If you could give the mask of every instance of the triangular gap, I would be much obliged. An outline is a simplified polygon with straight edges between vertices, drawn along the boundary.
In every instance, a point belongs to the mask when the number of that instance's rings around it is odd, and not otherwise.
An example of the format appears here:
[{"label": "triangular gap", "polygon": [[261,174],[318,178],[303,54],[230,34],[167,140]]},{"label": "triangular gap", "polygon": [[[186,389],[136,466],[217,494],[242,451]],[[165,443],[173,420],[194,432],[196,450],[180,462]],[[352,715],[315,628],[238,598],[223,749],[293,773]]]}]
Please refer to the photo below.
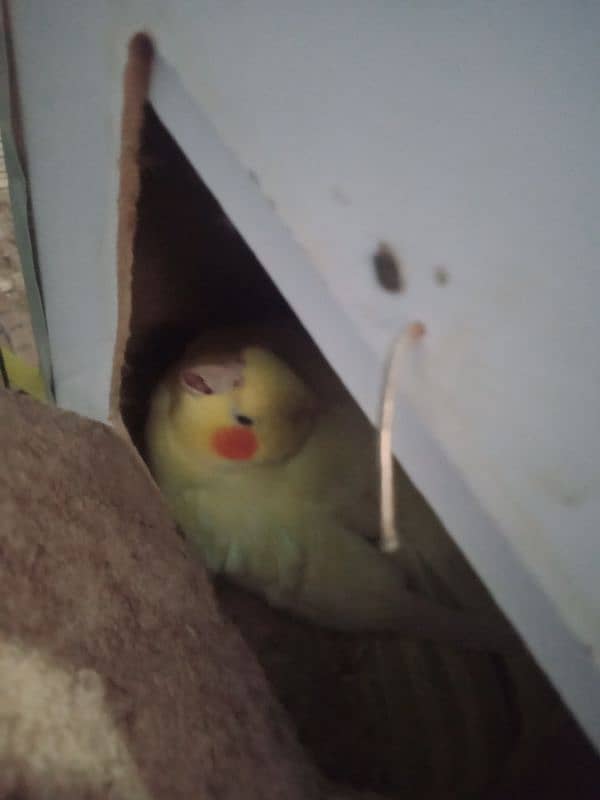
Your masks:
[{"label": "triangular gap", "polygon": [[298,346],[320,364],[321,378],[329,374],[328,387],[342,384],[269,276],[147,100],[153,57],[153,44],[145,34],[139,34],[131,40],[125,75],[121,143],[118,227],[118,319],[110,399],[110,420],[117,430],[133,442],[143,455],[143,429],[150,395],[159,377],[195,336],[215,326],[266,323],[276,320],[291,334],[295,344],[277,343],[281,351]]},{"label": "triangular gap", "polygon": [[232,224],[222,208],[159,119],[148,103],[145,107],[139,154],[140,185],[131,271],[131,290],[128,335],[120,396],[120,413],[135,444],[141,449],[141,436],[149,395],[158,377],[194,336],[214,326],[264,322],[276,318],[301,327],[296,317],[248,246]]}]

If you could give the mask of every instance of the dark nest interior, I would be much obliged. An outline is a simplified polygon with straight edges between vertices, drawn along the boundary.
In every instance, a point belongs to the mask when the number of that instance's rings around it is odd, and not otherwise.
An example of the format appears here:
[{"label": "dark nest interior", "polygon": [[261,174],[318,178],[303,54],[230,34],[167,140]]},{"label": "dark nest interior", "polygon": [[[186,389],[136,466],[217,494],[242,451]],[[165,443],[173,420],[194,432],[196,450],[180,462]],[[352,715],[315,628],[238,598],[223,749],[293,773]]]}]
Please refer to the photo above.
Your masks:
[{"label": "dark nest interior", "polygon": [[[528,681],[542,679],[530,663],[512,670],[486,654],[463,653],[394,641],[393,637],[344,634],[323,630],[276,612],[259,599],[219,580],[216,591],[224,614],[234,621],[258,658],[274,692],[290,716],[301,742],[322,771],[331,779],[398,797],[464,796],[476,786],[501,780],[515,739],[532,729],[542,707],[534,702],[527,718],[521,708]],[[153,386],[190,340],[213,326],[284,319],[300,326],[292,310],[150,106],[145,107],[139,159],[140,189],[136,212],[129,329],[119,394],[121,416],[137,448],[143,453],[143,427]],[[416,490],[411,498],[425,524],[440,525]],[[459,693],[442,691],[454,682],[461,686]],[[483,763],[482,739],[489,746]],[[475,697],[472,688],[476,683],[481,693]],[[471,700],[460,700],[467,691]],[[436,689],[429,697],[427,686]],[[493,765],[487,757],[493,751]]]},{"label": "dark nest interior", "polygon": [[149,392],[166,366],[174,360],[190,340],[207,330],[225,324],[257,323],[268,319],[295,318],[292,311],[211,193],[196,173],[150,106],[147,105],[142,133],[140,158],[141,182],[134,247],[130,333],[126,355],[127,370],[123,377],[121,396],[122,416],[137,445],[141,444],[141,433]]}]

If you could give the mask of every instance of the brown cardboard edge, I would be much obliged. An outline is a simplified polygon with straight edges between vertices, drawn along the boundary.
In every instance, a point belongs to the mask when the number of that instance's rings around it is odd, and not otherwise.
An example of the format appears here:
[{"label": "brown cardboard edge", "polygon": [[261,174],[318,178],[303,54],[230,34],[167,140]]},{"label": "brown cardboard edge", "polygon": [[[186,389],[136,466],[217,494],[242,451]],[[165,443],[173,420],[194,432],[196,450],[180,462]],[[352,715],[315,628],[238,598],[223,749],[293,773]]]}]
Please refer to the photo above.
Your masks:
[{"label": "brown cardboard edge", "polygon": [[109,421],[115,431],[125,439],[137,453],[122,419],[120,408],[121,385],[132,312],[132,275],[137,217],[137,206],[140,190],[139,156],[145,104],[150,82],[154,52],[152,40],[147,33],[140,32],[130,39],[128,56],[123,78],[123,98],[119,168],[118,220],[117,231],[117,326],[114,349],[109,402]]}]

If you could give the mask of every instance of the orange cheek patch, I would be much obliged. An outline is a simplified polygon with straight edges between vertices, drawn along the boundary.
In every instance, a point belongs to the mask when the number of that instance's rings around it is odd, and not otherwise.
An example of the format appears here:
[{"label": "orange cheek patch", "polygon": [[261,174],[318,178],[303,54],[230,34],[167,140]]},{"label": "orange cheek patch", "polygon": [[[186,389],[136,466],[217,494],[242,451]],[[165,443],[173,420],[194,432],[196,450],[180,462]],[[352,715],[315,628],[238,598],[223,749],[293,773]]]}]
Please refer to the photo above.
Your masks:
[{"label": "orange cheek patch", "polygon": [[229,427],[218,429],[212,438],[211,444],[214,450],[220,455],[225,458],[233,460],[246,460],[252,458],[258,448],[258,442],[254,433],[246,428],[240,427]]}]

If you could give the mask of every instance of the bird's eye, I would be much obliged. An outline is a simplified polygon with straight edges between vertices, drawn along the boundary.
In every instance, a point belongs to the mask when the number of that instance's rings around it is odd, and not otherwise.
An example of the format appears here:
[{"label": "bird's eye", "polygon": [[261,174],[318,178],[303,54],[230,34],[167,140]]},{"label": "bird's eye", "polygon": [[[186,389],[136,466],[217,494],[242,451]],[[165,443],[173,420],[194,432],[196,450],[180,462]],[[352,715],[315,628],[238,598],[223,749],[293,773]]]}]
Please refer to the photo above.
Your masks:
[{"label": "bird's eye", "polygon": [[251,418],[245,415],[240,414],[236,414],[234,417],[237,423],[244,426],[251,426],[255,423]]}]

